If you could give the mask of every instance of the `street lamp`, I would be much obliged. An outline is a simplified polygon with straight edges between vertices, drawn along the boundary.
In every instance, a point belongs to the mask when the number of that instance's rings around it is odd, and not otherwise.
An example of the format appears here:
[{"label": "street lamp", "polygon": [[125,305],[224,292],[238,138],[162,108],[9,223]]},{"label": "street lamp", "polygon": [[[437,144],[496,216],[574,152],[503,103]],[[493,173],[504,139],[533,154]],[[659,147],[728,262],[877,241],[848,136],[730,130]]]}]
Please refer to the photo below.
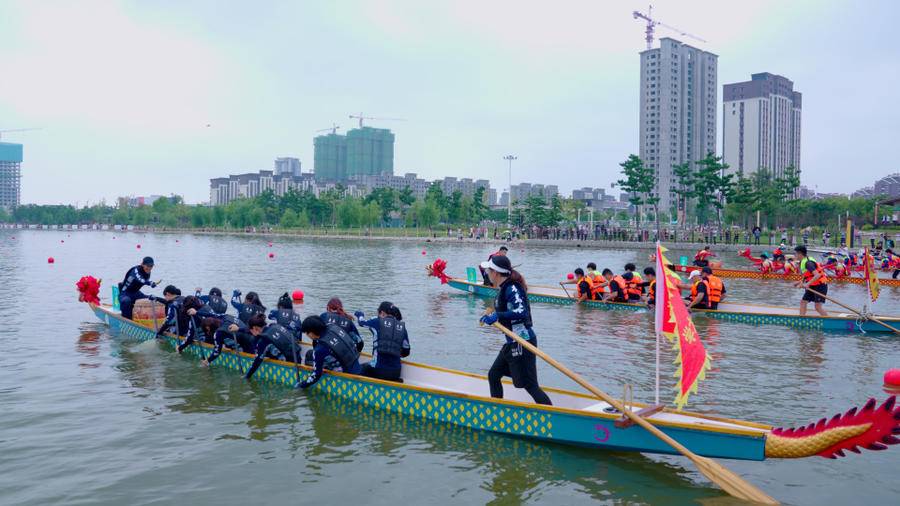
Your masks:
[{"label": "street lamp", "polygon": [[511,216],[512,192],[511,176],[512,164],[513,160],[517,160],[517,157],[511,154],[502,158],[508,161],[509,165],[509,180],[508,203],[508,224],[512,225]]}]

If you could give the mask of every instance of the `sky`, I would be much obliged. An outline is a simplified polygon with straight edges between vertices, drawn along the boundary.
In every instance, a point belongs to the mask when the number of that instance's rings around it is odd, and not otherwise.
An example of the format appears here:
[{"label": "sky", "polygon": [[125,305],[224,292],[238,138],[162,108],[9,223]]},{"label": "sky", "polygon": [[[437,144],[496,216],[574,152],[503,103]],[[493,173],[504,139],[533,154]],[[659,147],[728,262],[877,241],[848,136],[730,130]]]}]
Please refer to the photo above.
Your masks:
[{"label": "sky", "polygon": [[[357,125],[351,114],[406,120],[366,122],[395,132],[395,173],[415,172],[428,180],[451,176],[490,179],[494,188],[508,187],[505,154],[516,154],[512,182],[557,184],[563,193],[586,186],[608,188],[620,176],[618,163],[638,151],[639,52],[645,48],[643,23],[632,18],[632,10],[646,11],[647,3],[631,1],[382,1],[280,2],[156,1],[152,2],[0,0],[0,129],[42,128],[36,131],[3,134],[2,141],[24,143],[22,203],[95,203],[125,195],[180,194],[190,203],[209,200],[209,178],[273,168],[274,157],[299,157],[305,173],[313,170],[313,137],[336,122],[345,131]],[[719,55],[719,111],[723,84],[748,80],[751,73],[770,72],[787,76],[803,94],[802,183],[821,192],[851,192],[899,169],[892,147],[900,137],[900,104],[893,96],[900,79],[900,50],[888,28],[900,17],[900,2],[757,1],[737,3],[708,0],[659,0],[654,5],[654,17],[708,41],[700,43],[658,27],[657,36],[672,36]]]}]

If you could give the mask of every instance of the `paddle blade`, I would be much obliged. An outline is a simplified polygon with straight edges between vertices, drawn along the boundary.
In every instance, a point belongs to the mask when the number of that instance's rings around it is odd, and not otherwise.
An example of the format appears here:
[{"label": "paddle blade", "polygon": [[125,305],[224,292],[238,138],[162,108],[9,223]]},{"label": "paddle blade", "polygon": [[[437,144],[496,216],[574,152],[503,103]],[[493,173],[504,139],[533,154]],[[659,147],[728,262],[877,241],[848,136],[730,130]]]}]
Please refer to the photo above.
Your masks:
[{"label": "paddle blade", "polygon": [[717,485],[730,495],[736,498],[763,504],[777,505],[779,502],[742,478],[738,475],[715,461],[695,454],[688,455],[704,476]]}]

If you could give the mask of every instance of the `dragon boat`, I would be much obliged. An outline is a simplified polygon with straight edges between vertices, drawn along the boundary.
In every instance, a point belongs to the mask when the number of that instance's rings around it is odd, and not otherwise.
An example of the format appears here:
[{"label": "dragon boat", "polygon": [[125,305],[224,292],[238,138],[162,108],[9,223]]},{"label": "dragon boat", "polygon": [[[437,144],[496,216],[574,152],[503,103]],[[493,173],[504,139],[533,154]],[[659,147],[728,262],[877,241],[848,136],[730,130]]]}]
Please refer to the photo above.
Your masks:
[{"label": "dragon boat", "polygon": [[[331,371],[326,372],[309,393],[357,403],[370,409],[392,412],[411,417],[514,436],[606,450],[675,454],[671,447],[638,425],[634,425],[608,404],[588,395],[555,388],[545,388],[554,406],[535,405],[526,392],[507,386],[505,399],[490,398],[486,376],[404,361],[402,382],[392,382]],[[709,457],[760,461],[775,458],[797,458],[815,456],[836,458],[848,451],[859,453],[859,449],[881,450],[900,442],[900,408],[892,396],[879,405],[873,397],[861,409],[853,408],[846,412],[799,428],[784,429],[762,424],[633,403],[624,404],[695,453]],[[138,341],[159,341],[171,350],[183,340],[169,333],[157,339],[156,320],[133,321],[124,318],[112,307],[90,303],[93,314],[120,335]],[[266,358],[255,376],[257,380],[289,386],[295,385],[298,376],[310,371],[310,367]],[[226,349],[212,366],[241,371],[247,370],[253,359],[252,355]],[[200,342],[186,348],[184,356],[199,360],[212,351],[211,345]],[[303,343],[303,353],[310,345]]]},{"label": "dragon boat", "polygon": [[[692,313],[721,320],[757,325],[781,325],[801,329],[866,333],[873,332],[880,333],[893,331],[872,320],[855,314],[830,311],[827,317],[814,312],[801,316],[798,308],[769,305],[721,302],[717,310],[691,309]],[[528,296],[531,303],[546,303],[572,305],[577,304],[577,299],[561,288],[529,284]],[[452,287],[478,296],[493,298],[498,294],[496,288],[468,280],[456,278],[447,278],[447,284]],[[597,309],[614,310],[647,311],[647,305],[640,303],[608,302],[591,300],[580,302],[582,306]],[[877,316],[880,320],[900,331],[900,317]]]}]

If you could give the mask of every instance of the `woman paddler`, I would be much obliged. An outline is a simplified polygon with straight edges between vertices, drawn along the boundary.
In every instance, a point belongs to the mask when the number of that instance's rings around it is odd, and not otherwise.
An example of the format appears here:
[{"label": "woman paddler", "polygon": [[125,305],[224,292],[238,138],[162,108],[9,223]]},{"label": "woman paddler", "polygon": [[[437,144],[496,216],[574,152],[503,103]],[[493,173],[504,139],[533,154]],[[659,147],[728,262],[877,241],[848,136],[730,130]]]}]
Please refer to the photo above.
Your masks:
[{"label": "woman paddler", "polygon": [[[497,322],[529,341],[532,345],[537,346],[536,334],[533,330],[533,325],[527,293],[527,285],[521,274],[514,270],[508,257],[504,256],[495,256],[490,260],[479,265],[488,275],[492,285],[498,288],[498,294],[495,303],[495,311],[481,317],[480,321],[485,324],[492,325]],[[489,371],[488,376],[491,397],[503,398],[502,376],[512,377],[514,387],[525,389],[533,398],[536,403],[550,405],[551,400],[538,384],[535,355],[507,336],[506,341]]]}]

